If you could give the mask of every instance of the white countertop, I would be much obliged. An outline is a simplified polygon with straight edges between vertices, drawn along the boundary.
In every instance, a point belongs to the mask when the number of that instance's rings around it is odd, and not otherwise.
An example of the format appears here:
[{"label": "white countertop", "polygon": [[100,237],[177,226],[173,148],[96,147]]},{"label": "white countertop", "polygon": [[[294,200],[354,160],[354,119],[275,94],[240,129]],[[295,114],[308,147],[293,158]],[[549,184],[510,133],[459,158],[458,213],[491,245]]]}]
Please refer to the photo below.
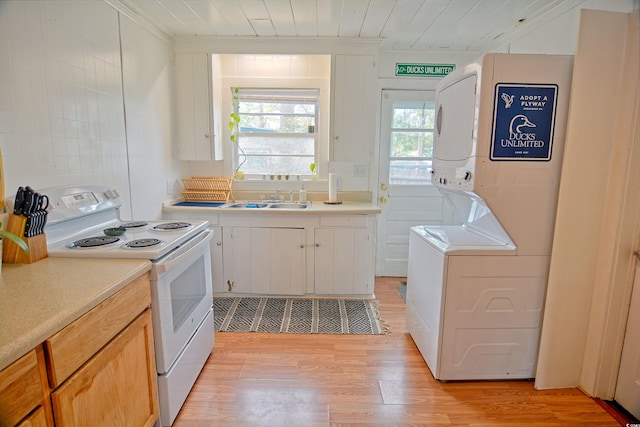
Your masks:
[{"label": "white countertop", "polygon": [[147,260],[115,259],[95,259],[53,258],[49,257],[32,264],[3,264],[0,276],[0,371],[118,291],[151,268],[151,262]]}]

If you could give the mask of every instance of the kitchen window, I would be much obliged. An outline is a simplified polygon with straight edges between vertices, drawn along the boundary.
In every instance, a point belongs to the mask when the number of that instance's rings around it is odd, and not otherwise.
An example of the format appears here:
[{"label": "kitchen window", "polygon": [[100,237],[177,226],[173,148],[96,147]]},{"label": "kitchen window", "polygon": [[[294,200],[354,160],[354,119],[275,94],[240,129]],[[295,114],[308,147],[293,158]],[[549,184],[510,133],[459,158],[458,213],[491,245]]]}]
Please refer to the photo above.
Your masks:
[{"label": "kitchen window", "polygon": [[429,184],[432,164],[434,133],[435,101],[398,101],[393,103],[390,134],[390,155],[389,184],[404,185]]},{"label": "kitchen window", "polygon": [[320,89],[258,88],[232,88],[234,113],[238,115],[240,121],[236,129],[236,141],[234,145],[236,170],[242,173],[246,178],[261,179],[287,179],[294,177],[307,176],[311,174],[310,165],[317,163],[318,140],[317,128],[320,97]]}]

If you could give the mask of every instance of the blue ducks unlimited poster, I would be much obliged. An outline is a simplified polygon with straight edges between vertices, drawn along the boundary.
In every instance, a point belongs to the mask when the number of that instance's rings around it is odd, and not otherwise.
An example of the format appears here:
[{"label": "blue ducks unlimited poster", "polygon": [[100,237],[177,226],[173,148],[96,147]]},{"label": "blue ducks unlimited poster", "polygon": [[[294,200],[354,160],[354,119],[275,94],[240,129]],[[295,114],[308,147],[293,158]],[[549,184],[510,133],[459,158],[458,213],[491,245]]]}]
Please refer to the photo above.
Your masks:
[{"label": "blue ducks unlimited poster", "polygon": [[531,161],[547,161],[551,160],[558,86],[553,84],[513,84],[499,83],[495,86],[490,160]]}]

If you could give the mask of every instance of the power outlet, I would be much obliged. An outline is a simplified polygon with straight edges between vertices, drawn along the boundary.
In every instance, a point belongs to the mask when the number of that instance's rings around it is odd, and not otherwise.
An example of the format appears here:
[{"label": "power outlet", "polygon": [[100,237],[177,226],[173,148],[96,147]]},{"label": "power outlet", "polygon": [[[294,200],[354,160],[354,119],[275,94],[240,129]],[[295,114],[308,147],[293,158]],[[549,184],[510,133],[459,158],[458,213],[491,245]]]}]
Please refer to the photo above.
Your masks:
[{"label": "power outlet", "polygon": [[174,193],[174,181],[172,180],[167,180],[166,183],[166,187],[167,195],[173,195]]}]

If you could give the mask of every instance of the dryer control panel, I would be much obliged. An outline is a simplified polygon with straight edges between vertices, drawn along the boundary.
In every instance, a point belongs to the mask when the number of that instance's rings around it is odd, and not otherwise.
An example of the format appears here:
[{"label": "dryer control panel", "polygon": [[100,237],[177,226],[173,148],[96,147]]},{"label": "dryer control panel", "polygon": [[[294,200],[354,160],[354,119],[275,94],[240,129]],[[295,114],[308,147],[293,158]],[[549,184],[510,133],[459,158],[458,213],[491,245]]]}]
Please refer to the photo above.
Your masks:
[{"label": "dryer control panel", "polygon": [[473,191],[474,187],[475,177],[474,165],[472,161],[461,167],[457,167],[447,166],[441,163],[432,169],[431,181],[434,186],[452,190],[469,191]]}]

